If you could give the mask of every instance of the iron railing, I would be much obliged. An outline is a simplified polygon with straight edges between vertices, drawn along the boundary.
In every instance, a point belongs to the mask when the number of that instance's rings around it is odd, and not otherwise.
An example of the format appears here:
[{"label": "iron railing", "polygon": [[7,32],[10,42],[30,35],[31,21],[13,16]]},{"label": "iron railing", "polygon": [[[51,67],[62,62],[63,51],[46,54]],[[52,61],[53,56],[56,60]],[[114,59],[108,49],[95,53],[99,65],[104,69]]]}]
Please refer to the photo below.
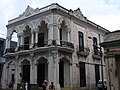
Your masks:
[{"label": "iron railing", "polygon": [[90,51],[89,47],[83,46],[85,47],[80,47],[78,44],[76,48],[77,50],[77,54],[79,54],[83,56],[88,56]]},{"label": "iron railing", "polygon": [[[53,46],[60,47],[64,47],[72,49],[74,49],[74,45],[70,42],[59,40],[47,40],[49,41],[45,41],[42,43],[34,43],[30,49],[30,45],[32,44],[28,44],[20,45],[21,46],[17,47],[17,51],[28,50],[35,48],[48,47]],[[5,53],[14,53],[15,52],[15,48],[7,48]]]}]

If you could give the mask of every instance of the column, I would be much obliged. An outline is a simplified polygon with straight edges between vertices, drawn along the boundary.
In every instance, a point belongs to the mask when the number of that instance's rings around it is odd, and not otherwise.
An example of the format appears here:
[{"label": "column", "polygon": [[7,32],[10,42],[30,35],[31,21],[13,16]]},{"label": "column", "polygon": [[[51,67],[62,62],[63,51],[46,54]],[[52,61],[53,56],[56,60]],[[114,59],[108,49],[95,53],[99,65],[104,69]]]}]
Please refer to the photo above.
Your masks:
[{"label": "column", "polygon": [[31,41],[30,48],[33,48],[34,42],[34,32],[32,30],[31,35],[32,33]]},{"label": "column", "polygon": [[71,32],[70,28],[67,28],[68,40],[69,43],[71,38],[70,33]]},{"label": "column", "polygon": [[48,26],[48,45],[51,45],[52,44],[53,36],[53,26],[54,25],[50,24]]},{"label": "column", "polygon": [[57,24],[53,24],[53,39],[56,40],[57,45],[60,45],[60,35],[59,28],[60,30],[60,25],[56,23]]},{"label": "column", "polygon": [[60,62],[56,61],[56,70],[55,68],[56,74],[56,90],[60,90],[59,77],[59,63]]},{"label": "column", "polygon": [[20,36],[21,35],[17,34],[18,42],[17,43],[17,47],[19,47],[20,43]]},{"label": "column", "polygon": [[6,49],[9,48],[10,48],[10,46],[11,36],[7,36],[6,39]]},{"label": "column", "polygon": [[6,37],[6,47],[5,47],[7,50],[8,46],[8,37]]},{"label": "column", "polygon": [[16,62],[15,60],[16,64],[15,75],[15,80],[14,89],[17,89],[17,85],[19,82],[19,75],[20,77],[19,70],[19,58],[17,54],[16,58]]},{"label": "column", "polygon": [[15,50],[16,51],[17,51],[20,45],[20,36],[21,35],[17,34],[18,41],[17,42],[17,46]]},{"label": "column", "polygon": [[34,69],[34,53],[30,53],[31,62],[30,67],[30,84],[34,84],[34,72],[35,74]]},{"label": "column", "polygon": [[24,33],[21,33],[20,36],[21,36],[21,40],[20,45],[23,46],[24,44]]},{"label": "column", "polygon": [[38,45],[38,37],[39,29],[37,27],[35,30],[35,43],[38,47],[37,43]]}]

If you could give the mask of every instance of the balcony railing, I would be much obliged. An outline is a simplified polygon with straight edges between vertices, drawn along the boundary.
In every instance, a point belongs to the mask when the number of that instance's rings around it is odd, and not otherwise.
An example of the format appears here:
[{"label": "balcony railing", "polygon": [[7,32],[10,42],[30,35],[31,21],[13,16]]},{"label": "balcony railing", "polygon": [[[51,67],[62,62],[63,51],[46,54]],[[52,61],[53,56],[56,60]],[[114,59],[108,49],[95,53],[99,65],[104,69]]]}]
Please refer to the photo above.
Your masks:
[{"label": "balcony railing", "polygon": [[[67,49],[72,49],[73,51],[74,47],[73,44],[70,42],[59,40],[61,41],[55,40],[48,40],[50,41],[46,41],[40,44],[41,43],[35,43],[32,45],[29,44],[21,45],[18,47],[17,48],[16,52],[17,51],[30,50],[32,49],[39,48],[39,49],[43,47],[47,47],[48,48],[52,46],[58,47],[60,47],[58,48],[63,47]],[[14,53],[15,51],[15,47],[14,49],[12,48],[8,48],[7,50],[6,48],[6,53]],[[59,42],[59,43],[58,44],[58,42]],[[32,46],[32,47],[31,48],[31,46]]]},{"label": "balcony railing", "polygon": [[79,47],[79,46],[78,44],[76,50],[77,48],[77,54],[82,56],[87,57],[88,56],[90,51],[89,47]]},{"label": "balcony railing", "polygon": [[96,46],[92,47],[94,48],[93,51],[93,55],[92,53],[93,58],[97,59],[101,59],[101,54],[103,53],[100,52],[100,48]]},{"label": "balcony railing", "polygon": [[74,47],[72,43],[70,42],[64,41],[60,41],[60,46],[65,47],[71,48],[74,49]]},{"label": "balcony railing", "polygon": [[15,48],[13,47],[9,48],[8,47],[5,51],[5,53],[15,53]]}]

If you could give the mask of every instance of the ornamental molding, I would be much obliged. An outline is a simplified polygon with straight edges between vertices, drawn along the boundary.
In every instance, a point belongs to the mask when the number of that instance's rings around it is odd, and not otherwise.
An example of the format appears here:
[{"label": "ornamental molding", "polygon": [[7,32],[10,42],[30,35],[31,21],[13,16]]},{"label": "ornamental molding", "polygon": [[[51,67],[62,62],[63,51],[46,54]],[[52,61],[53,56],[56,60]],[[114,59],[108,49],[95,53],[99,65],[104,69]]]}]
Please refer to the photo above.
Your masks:
[{"label": "ornamental molding", "polygon": [[65,17],[59,16],[58,15],[57,22],[58,24],[62,24],[60,23],[64,22],[64,25],[68,27],[72,26],[69,24],[71,24],[70,20]]},{"label": "ornamental molding", "polygon": [[84,21],[86,20],[86,16],[85,18],[81,11],[79,7],[78,9],[74,10],[72,14],[74,16]]}]

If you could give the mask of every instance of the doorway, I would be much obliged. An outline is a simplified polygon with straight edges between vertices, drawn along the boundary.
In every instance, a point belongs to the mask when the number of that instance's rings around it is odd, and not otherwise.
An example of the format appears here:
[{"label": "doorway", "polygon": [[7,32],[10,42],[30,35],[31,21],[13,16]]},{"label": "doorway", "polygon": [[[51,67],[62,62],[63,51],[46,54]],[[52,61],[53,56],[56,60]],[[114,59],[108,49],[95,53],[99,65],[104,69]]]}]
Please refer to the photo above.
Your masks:
[{"label": "doorway", "polygon": [[42,84],[45,79],[45,63],[39,63],[37,67],[37,83],[41,88],[42,86]]},{"label": "doorway", "polygon": [[23,75],[22,79],[28,82],[29,84],[30,82],[30,65],[23,65]]},{"label": "doorway", "polygon": [[60,87],[64,87],[64,61],[60,61],[59,66],[59,81]]}]

